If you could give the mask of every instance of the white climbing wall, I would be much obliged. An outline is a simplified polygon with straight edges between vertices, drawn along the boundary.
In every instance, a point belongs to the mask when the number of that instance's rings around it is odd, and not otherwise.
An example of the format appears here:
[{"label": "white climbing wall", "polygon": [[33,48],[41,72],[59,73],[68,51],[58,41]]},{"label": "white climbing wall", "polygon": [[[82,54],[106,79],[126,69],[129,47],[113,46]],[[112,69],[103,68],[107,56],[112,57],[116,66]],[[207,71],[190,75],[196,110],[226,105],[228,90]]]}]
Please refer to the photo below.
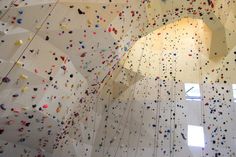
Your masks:
[{"label": "white climbing wall", "polygon": [[[232,85],[236,83],[236,0],[230,0],[85,0],[0,0],[0,157],[236,157],[236,151],[236,113]],[[204,148],[188,146],[188,125],[203,126],[205,144]],[[188,91],[185,91],[185,83],[199,84],[201,97],[197,99],[187,100]]]}]

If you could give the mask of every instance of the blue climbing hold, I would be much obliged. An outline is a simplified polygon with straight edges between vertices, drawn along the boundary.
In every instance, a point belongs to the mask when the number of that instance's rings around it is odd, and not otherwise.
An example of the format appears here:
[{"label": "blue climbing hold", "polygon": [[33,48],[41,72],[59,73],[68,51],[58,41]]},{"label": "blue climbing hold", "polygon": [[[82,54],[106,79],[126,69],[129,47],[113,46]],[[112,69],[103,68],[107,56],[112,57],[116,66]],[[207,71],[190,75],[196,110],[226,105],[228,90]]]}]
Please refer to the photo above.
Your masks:
[{"label": "blue climbing hold", "polygon": [[17,23],[20,24],[22,23],[22,19],[17,19]]}]

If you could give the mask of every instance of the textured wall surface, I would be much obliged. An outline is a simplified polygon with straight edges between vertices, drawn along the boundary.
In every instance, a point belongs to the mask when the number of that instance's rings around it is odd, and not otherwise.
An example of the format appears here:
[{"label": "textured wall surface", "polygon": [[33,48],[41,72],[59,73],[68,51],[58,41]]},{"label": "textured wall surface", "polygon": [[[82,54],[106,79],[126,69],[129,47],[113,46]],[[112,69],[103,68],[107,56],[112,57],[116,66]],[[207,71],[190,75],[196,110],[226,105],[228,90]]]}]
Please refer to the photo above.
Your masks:
[{"label": "textured wall surface", "polygon": [[[236,83],[236,0],[231,0],[0,0],[0,157],[236,157],[236,133],[235,104],[232,85]],[[188,146],[188,125],[203,126],[205,143],[205,148]],[[184,91],[186,83],[198,84],[200,88],[200,96],[198,100],[188,99],[188,91]]]}]

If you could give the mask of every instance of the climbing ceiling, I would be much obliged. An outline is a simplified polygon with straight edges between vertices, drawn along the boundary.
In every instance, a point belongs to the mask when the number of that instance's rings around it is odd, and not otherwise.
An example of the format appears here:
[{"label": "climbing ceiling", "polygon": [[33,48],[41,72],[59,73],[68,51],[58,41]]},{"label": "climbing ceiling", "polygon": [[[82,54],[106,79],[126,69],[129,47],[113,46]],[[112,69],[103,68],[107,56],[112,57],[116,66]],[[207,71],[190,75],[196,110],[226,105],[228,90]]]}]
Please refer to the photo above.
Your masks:
[{"label": "climbing ceiling", "polygon": [[[116,152],[120,146],[117,134],[124,128],[136,132],[142,118],[138,119],[138,113],[143,113],[142,101],[146,103],[154,99],[151,91],[147,85],[157,83],[154,87],[158,88],[161,83],[156,80],[166,80],[199,83],[203,82],[212,83],[223,77],[227,83],[235,83],[235,68],[236,24],[236,0],[177,0],[41,0],[0,0],[0,75],[1,79],[0,88],[0,156],[38,156],[82,156],[86,157],[93,156],[116,156]],[[151,136],[153,130],[149,130],[150,126],[146,125],[142,130],[144,146],[157,135]],[[165,144],[158,150],[154,149],[155,155],[168,156]],[[130,108],[136,116],[127,121],[116,117],[129,115]],[[125,108],[132,98],[138,100],[137,107]],[[174,73],[170,70],[175,65],[179,72]],[[170,51],[178,55],[178,59],[172,57]],[[139,156],[152,156],[147,150],[144,154]],[[137,142],[133,140],[130,149],[135,147]],[[167,127],[163,120],[158,126]],[[108,113],[115,117],[107,120]],[[231,148],[221,152],[231,153]],[[121,148],[130,148],[124,144]],[[230,69],[222,72],[225,67]],[[131,133],[133,138],[138,135]],[[124,132],[124,137],[130,133]],[[11,154],[14,148],[16,154]],[[215,122],[210,120],[209,125]],[[201,66],[205,61],[207,65]],[[193,71],[185,76],[188,71]],[[131,152],[132,156],[138,155]],[[143,93],[137,92],[143,89]],[[227,148],[232,145],[226,144]],[[181,91],[180,87],[175,89]],[[221,97],[220,101],[226,99]],[[211,89],[207,85],[206,89]],[[208,79],[204,80],[208,75]],[[210,97],[218,97],[214,95]]]}]

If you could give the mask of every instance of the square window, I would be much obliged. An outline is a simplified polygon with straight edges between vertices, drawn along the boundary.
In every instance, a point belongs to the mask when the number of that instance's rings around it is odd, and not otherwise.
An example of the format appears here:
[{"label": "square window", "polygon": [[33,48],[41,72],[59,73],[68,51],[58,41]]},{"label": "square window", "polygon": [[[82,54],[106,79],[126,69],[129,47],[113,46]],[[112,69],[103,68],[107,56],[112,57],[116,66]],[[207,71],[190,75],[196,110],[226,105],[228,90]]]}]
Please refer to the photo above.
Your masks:
[{"label": "square window", "polygon": [[201,99],[200,88],[199,84],[189,83],[185,83],[185,92],[186,100],[191,100],[200,101]]},{"label": "square window", "polygon": [[236,84],[234,84],[232,85],[233,93],[233,97],[235,103],[236,101]]},{"label": "square window", "polygon": [[204,131],[203,127],[199,126],[188,125],[188,146],[199,147],[204,148],[205,146],[204,135]]}]

